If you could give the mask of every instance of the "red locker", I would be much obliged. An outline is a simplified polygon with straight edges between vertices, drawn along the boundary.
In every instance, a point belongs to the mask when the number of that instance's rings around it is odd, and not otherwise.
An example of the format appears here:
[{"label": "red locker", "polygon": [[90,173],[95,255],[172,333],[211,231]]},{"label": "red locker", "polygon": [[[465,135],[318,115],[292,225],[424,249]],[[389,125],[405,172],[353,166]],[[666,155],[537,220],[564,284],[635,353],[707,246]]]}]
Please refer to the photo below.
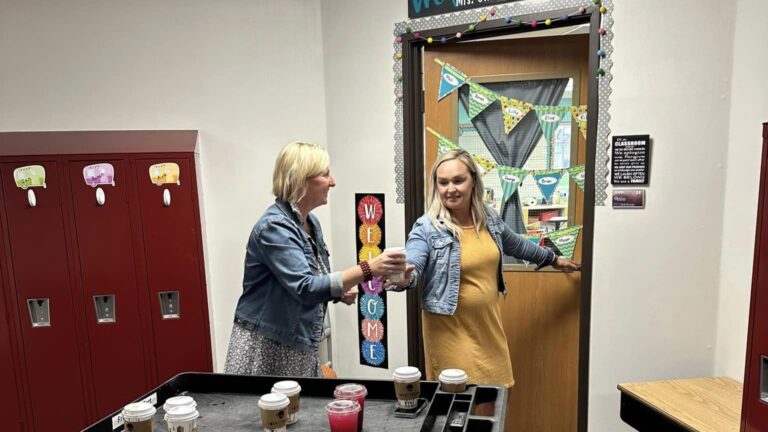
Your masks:
[{"label": "red locker", "polygon": [[763,132],[763,150],[758,209],[751,299],[745,370],[744,389],[742,407],[742,421],[741,430],[747,432],[756,432],[765,431],[768,424],[768,246],[768,123],[764,123]]},{"label": "red locker", "polygon": [[[152,380],[148,367],[153,345],[150,338],[144,344],[142,315],[139,298],[145,292],[138,287],[136,272],[137,263],[133,245],[132,224],[129,209],[128,192],[132,179],[128,172],[128,163],[122,160],[97,160],[69,162],[69,185],[72,201],[72,211],[82,292],[82,299],[90,349],[91,366],[97,417],[102,417],[122,407],[125,403],[151,388]],[[93,187],[85,183],[84,169],[89,166],[87,175],[93,175],[93,165],[107,163],[112,166],[114,183]],[[96,198],[101,192],[104,199],[101,205]]]},{"label": "red locker", "polygon": [[[158,378],[161,383],[183,371],[210,371],[212,367],[207,312],[202,262],[198,241],[200,237],[197,206],[194,198],[197,194],[194,174],[191,169],[194,165],[194,158],[181,158],[177,157],[141,159],[135,161],[135,175],[139,198],[143,232],[151,317],[154,333],[156,359]],[[153,184],[150,178],[150,169],[152,165],[170,162],[179,165],[179,182],[160,186]],[[166,205],[164,195],[169,196],[170,200]],[[170,311],[167,306],[174,306]],[[163,311],[163,301],[166,307]]]},{"label": "red locker", "polygon": [[21,411],[22,406],[20,402],[22,395],[19,391],[16,375],[17,372],[13,366],[14,365],[11,340],[11,319],[5,301],[6,291],[4,284],[0,283],[3,288],[0,292],[0,315],[4,318],[0,323],[0,383],[2,383],[2,391],[0,391],[0,424],[7,425],[10,430],[19,431],[26,430],[23,420],[23,415]]},{"label": "red locker", "polygon": [[[59,172],[60,166],[56,161],[34,162],[26,161],[22,163],[8,163],[0,165],[0,174],[4,200],[6,237],[8,241],[8,283],[15,295],[15,312],[21,335],[20,347],[26,367],[26,375],[21,377],[24,381],[34,410],[33,430],[76,430],[88,424],[90,413],[84,380],[83,365],[79,354],[80,342],[76,324],[78,313],[74,298],[76,294],[71,288],[71,277],[64,218],[62,209]],[[46,186],[24,190],[16,186],[14,179],[14,168],[33,164],[41,164],[46,170]],[[29,198],[31,189],[36,199],[33,207]],[[33,326],[33,313],[39,326]]]}]

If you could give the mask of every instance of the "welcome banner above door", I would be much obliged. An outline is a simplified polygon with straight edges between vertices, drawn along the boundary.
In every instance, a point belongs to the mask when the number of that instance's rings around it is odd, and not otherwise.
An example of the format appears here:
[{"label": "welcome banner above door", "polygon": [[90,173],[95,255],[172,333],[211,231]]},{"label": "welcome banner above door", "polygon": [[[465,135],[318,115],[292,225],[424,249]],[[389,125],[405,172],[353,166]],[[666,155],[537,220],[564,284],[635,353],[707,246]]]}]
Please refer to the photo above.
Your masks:
[{"label": "welcome banner above door", "polygon": [[411,19],[440,14],[445,14],[467,9],[491,6],[496,4],[509,3],[520,0],[408,0],[408,15]]}]

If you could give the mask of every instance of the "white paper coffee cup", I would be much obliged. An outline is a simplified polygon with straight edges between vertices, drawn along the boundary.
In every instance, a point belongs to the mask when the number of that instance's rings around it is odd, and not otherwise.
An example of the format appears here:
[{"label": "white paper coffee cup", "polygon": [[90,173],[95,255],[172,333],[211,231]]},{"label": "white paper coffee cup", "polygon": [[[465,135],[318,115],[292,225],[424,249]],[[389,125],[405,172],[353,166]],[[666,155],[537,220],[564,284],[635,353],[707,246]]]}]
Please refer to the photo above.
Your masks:
[{"label": "white paper coffee cup", "polygon": [[169,408],[166,413],[165,417],[168,427],[168,432],[197,432],[198,430],[197,420],[199,417],[199,412],[194,407],[187,405],[182,405]]},{"label": "white paper coffee cup", "polygon": [[290,403],[286,395],[279,393],[269,393],[261,396],[258,403],[261,413],[261,419],[265,432],[285,432],[288,419],[287,410]]},{"label": "white paper coffee cup", "polygon": [[287,409],[288,417],[288,425],[298,422],[298,413],[300,406],[300,398],[301,386],[295,381],[287,380],[289,381],[281,381],[274,384],[271,390],[272,393],[281,393],[287,396],[290,403]]},{"label": "white paper coffee cup", "polygon": [[[405,280],[404,271],[399,273],[395,273],[388,276],[389,281],[394,282],[401,282]],[[405,254],[405,247],[395,246],[397,247],[389,247],[384,249],[384,252],[399,252]]]},{"label": "white paper coffee cup", "polygon": [[441,384],[441,390],[445,392],[458,393],[466,391],[466,387],[468,378],[466,372],[460,369],[446,369],[441,372],[438,378]]},{"label": "white paper coffee cup", "polygon": [[420,382],[421,374],[419,370],[414,367],[406,366],[395,369],[393,376],[396,396],[400,407],[410,409],[414,408],[418,406],[418,399],[420,395]]},{"label": "white paper coffee cup", "polygon": [[136,402],[125,406],[122,412],[123,419],[127,430],[130,425],[130,429],[136,432],[153,432],[154,416],[156,412],[156,408],[151,404],[147,402]]}]

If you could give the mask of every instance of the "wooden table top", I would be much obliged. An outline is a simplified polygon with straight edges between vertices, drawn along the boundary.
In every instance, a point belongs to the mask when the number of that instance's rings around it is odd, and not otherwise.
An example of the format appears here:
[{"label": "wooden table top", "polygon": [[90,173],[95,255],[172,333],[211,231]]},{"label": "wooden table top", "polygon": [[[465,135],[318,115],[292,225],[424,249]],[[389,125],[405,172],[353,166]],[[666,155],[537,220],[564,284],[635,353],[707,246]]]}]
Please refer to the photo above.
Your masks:
[{"label": "wooden table top", "polygon": [[722,432],[731,431],[738,432],[740,427],[742,398],[742,384],[729,378],[723,377],[708,377],[702,378],[629,383],[618,384],[619,391],[631,396],[690,430],[704,432]]}]

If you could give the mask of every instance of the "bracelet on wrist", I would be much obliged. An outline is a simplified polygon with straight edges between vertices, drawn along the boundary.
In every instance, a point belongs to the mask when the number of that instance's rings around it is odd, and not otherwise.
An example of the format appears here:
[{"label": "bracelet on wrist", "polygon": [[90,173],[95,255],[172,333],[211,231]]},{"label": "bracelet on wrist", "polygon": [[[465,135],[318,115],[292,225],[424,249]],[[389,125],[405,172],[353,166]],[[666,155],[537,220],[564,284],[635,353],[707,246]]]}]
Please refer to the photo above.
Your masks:
[{"label": "bracelet on wrist", "polygon": [[361,268],[363,275],[363,282],[367,282],[373,279],[373,275],[369,264],[367,261],[362,261],[358,264]]}]

